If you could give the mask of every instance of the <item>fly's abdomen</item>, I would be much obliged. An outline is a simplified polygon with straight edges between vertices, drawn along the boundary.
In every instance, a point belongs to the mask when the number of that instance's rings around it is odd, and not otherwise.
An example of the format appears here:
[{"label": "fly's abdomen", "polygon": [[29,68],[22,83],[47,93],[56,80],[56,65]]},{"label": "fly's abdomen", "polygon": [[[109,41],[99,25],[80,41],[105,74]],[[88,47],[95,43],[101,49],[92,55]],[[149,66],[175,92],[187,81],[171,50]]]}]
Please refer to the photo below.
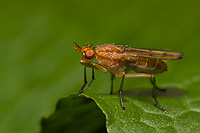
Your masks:
[{"label": "fly's abdomen", "polygon": [[164,62],[161,60],[148,58],[140,57],[135,57],[135,59],[132,59],[130,62],[126,62],[126,66],[130,69],[131,69],[137,72],[144,73],[153,73],[151,74],[161,73],[167,70],[167,66],[166,66],[165,62]]}]

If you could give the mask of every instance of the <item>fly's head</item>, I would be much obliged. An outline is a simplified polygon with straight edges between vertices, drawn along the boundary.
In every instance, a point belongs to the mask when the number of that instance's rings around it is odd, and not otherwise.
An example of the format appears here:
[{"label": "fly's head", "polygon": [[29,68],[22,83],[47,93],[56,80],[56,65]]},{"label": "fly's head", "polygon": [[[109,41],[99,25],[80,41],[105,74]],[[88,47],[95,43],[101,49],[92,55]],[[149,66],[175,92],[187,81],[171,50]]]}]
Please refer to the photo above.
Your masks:
[{"label": "fly's head", "polygon": [[90,63],[95,57],[95,50],[91,47],[93,46],[87,45],[86,45],[83,47],[82,48],[79,46],[74,42],[76,45],[76,46],[72,47],[77,50],[75,51],[81,51],[82,53],[82,58],[80,62],[82,65],[86,65],[90,64]]}]

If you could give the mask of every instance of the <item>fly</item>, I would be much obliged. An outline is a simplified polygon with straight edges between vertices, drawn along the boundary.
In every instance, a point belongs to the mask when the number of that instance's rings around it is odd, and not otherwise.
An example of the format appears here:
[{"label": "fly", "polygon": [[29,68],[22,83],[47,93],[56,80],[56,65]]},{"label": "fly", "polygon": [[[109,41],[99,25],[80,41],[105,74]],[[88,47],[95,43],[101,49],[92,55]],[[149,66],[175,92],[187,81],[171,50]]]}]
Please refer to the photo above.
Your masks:
[{"label": "fly", "polygon": [[[113,87],[113,78],[116,77],[122,77],[122,79],[119,91],[121,105],[124,111],[126,111],[126,107],[125,109],[122,98],[122,91],[124,80],[124,78],[149,78],[153,86],[153,91],[152,95],[155,101],[159,108],[165,112],[169,111],[161,106],[156,98],[156,90],[161,90],[156,86],[156,82],[154,74],[157,74],[162,73],[167,70],[167,66],[165,62],[162,60],[178,60],[182,58],[183,54],[177,52],[163,51],[159,50],[143,49],[128,47],[117,46],[113,44],[104,44],[100,45],[94,50],[92,46],[88,45],[86,45],[82,48],[79,46],[74,42],[77,45],[73,48],[77,51],[81,51],[82,53],[82,58],[80,62],[84,67],[84,83],[81,89],[78,94],[80,95],[81,94],[87,90],[91,85],[95,79],[94,72],[95,68],[100,70],[104,72],[106,72],[110,71],[111,73],[111,93],[112,95]],[[92,79],[86,87],[87,82],[86,75],[86,67],[88,67],[92,68]],[[95,58],[98,63],[91,63]],[[130,70],[133,70],[137,73],[129,73]],[[124,68],[125,65],[125,70]]]}]

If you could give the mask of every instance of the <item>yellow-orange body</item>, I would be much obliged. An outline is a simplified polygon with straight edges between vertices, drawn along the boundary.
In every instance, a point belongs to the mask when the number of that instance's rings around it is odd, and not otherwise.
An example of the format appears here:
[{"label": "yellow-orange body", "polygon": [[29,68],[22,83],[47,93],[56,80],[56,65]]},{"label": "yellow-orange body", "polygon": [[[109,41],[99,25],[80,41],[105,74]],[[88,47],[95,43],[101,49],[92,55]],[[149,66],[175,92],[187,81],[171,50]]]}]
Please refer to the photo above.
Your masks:
[{"label": "yellow-orange body", "polygon": [[[163,60],[177,60],[182,58],[183,54],[177,52],[163,51],[159,50],[143,49],[128,47],[117,46],[113,44],[105,44],[98,46],[95,50],[89,45],[85,45],[85,46],[81,48],[75,42],[76,46],[74,47],[77,51],[81,51],[82,55],[81,64],[85,66],[84,69],[84,80],[85,82],[78,94],[80,95],[82,93],[88,89],[93,82],[95,78],[94,75],[94,68],[98,69],[104,72],[108,72],[109,71],[112,73],[111,78],[112,83],[111,84],[111,93],[112,95],[113,85],[113,76],[118,77],[122,76],[122,80],[119,91],[120,95],[120,99],[121,105],[124,111],[126,111],[126,109],[123,104],[122,95],[122,88],[124,80],[124,78],[150,78],[151,82],[153,86],[153,91],[152,95],[156,103],[159,107],[161,109],[166,112],[168,112],[168,110],[162,107],[159,103],[156,98],[156,89],[161,90],[156,86],[156,82],[154,74],[162,73],[163,72],[167,70],[167,66]],[[86,67],[91,67],[92,69],[92,79],[85,89],[84,88],[87,83],[86,76]],[[99,64],[95,63],[91,63],[95,58],[96,60]],[[137,73],[127,73],[131,70],[133,70]]]},{"label": "yellow-orange body", "polygon": [[105,44],[98,46],[95,51],[96,51],[96,58],[97,62],[108,69],[114,76],[119,77],[125,74],[125,71],[123,66],[125,66],[130,69],[140,73],[147,73],[154,74],[161,73],[167,70],[167,67],[165,63],[161,60],[148,57],[143,57],[136,55],[133,54],[129,52],[130,47],[119,47],[113,44]]}]

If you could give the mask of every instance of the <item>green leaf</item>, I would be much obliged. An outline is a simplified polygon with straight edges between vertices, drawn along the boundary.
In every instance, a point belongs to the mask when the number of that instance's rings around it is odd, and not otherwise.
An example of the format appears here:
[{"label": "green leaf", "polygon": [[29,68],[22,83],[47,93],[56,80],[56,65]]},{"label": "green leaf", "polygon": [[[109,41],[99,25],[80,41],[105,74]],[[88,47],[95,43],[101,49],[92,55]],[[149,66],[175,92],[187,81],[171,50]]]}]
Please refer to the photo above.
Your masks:
[{"label": "green leaf", "polygon": [[[139,95],[144,93],[151,95],[151,93],[148,94],[146,90],[141,90],[140,93],[138,91],[125,93],[130,95],[124,97],[124,104],[127,110],[128,111],[123,111],[119,101],[120,101],[119,97],[114,95],[96,95],[92,94],[88,95],[84,95],[85,97],[93,99],[101,110],[102,110],[106,117],[106,126],[108,132],[195,132],[200,130],[200,114],[199,110],[195,111],[187,104],[186,96],[184,96],[182,91],[178,90],[167,90],[167,93],[163,92],[159,94],[169,97],[164,99],[163,97],[159,98],[160,103],[168,109],[170,110],[169,113],[164,112],[155,106],[154,107],[154,102],[151,97],[146,97]],[[64,121],[68,118],[74,115],[70,115],[75,113],[80,118],[82,117],[83,121],[88,119],[92,121],[90,116],[91,108],[87,108],[88,106],[83,103],[86,100],[82,97],[78,98],[77,94],[69,97],[70,98],[63,98],[58,102],[56,111],[47,119],[43,119],[43,132],[45,128],[52,132],[52,129],[47,127],[52,127],[58,131],[63,130],[63,128],[67,128],[70,124],[79,126],[80,123],[76,123],[77,119],[73,119],[73,121],[69,121],[66,123],[55,127],[54,124],[58,125],[58,121]],[[59,106],[64,106],[68,111],[64,114],[60,114]],[[83,102],[74,102],[74,98],[83,100]],[[174,97],[175,91],[177,95],[180,94],[178,98]],[[100,113],[95,118],[102,117]],[[83,123],[89,126],[93,129],[89,123]],[[103,122],[98,121],[101,126]],[[87,112],[84,116],[82,112]],[[74,106],[68,106],[69,103]],[[74,111],[72,110],[79,108],[78,110]],[[196,103],[200,104],[200,100]],[[85,109],[81,109],[84,107],[85,105]],[[82,132],[82,129],[78,130]],[[69,129],[65,131],[70,131]],[[66,102],[61,102],[61,101],[65,101]],[[73,125],[72,128],[73,131]],[[64,100],[63,99],[68,99]]]},{"label": "green leaf", "polygon": [[66,98],[62,98],[58,101],[55,112],[49,117],[47,118],[43,118],[41,122],[42,128],[42,129],[41,133],[58,133],[77,132],[85,132],[89,133],[96,132],[102,132],[100,133],[106,132],[105,123],[105,117],[95,103],[90,99],[86,98],[82,96],[78,97],[77,95],[72,95]]}]

